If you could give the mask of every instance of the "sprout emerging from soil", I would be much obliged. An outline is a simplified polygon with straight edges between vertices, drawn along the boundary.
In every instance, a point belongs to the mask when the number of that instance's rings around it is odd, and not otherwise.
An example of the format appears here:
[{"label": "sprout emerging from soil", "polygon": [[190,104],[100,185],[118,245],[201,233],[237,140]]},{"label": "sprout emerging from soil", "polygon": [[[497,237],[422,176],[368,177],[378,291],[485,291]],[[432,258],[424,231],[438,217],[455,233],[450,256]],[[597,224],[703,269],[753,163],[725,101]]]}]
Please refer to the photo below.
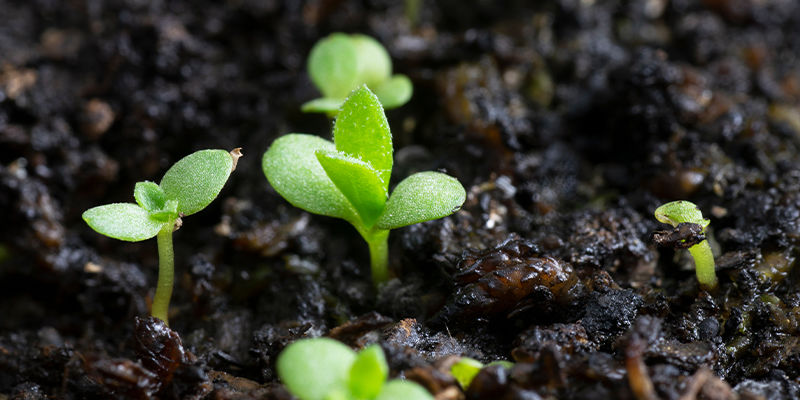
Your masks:
[{"label": "sprout emerging from soil", "polygon": [[509,369],[514,366],[512,362],[500,360],[491,362],[487,365],[485,365],[479,361],[468,357],[462,357],[459,361],[452,365],[450,371],[453,376],[459,383],[463,390],[467,390],[475,377],[480,371],[482,369],[487,366],[499,365],[504,368]]},{"label": "sprout emerging from soil", "polygon": [[301,339],[291,344],[279,355],[276,365],[280,379],[292,394],[302,400],[434,400],[432,396],[422,387],[416,383],[398,379],[387,381],[389,369],[382,349],[376,343],[357,353],[338,341],[327,338]]},{"label": "sprout emerging from soil", "polygon": [[[701,229],[701,233],[705,233],[706,229],[710,222],[708,219],[704,219],[700,210],[696,205],[688,201],[679,200],[664,204],[656,209],[654,214],[656,219],[660,222],[672,225],[674,227],[678,228],[680,224],[686,224],[686,223],[699,225]],[[689,247],[689,251],[695,261],[695,265],[697,278],[701,286],[707,289],[714,289],[717,285],[717,278],[715,272],[715,264],[713,255],[707,240],[703,240]]]},{"label": "sprout emerging from soil", "polygon": [[399,107],[406,103],[412,95],[413,89],[410,79],[402,74],[392,75],[392,64],[388,53],[382,45],[374,39],[366,35],[334,33],[318,42],[312,49],[308,61],[308,69],[312,80],[324,96],[303,104],[302,111],[326,113],[334,117],[347,96],[355,89],[365,84],[378,96],[382,105],[387,109]]},{"label": "sprout emerging from soil", "polygon": [[373,281],[376,285],[388,280],[388,236],[391,229],[444,217],[457,211],[464,202],[466,195],[464,188],[456,179],[444,174],[430,171],[413,174],[399,183],[389,197],[388,190],[393,161],[392,136],[379,99],[364,85],[352,93],[344,103],[334,126],[334,142],[306,134],[288,134],[276,140],[263,156],[262,165],[265,176],[278,193],[295,206],[312,213],[344,219],[352,224],[369,245]]},{"label": "sprout emerging from soil", "polygon": [[83,213],[83,218],[90,227],[99,233],[119,240],[135,242],[146,240],[156,236],[159,256],[159,271],[157,287],[150,314],[168,324],[168,310],[174,281],[174,255],[172,239],[172,233],[182,226],[182,217],[193,214],[205,208],[216,198],[236,166],[238,159],[242,155],[238,147],[230,152],[223,150],[202,150],[191,154],[178,161],[167,171],[159,184],[149,181],[137,182],[134,191],[135,203],[115,203],[91,208]]}]

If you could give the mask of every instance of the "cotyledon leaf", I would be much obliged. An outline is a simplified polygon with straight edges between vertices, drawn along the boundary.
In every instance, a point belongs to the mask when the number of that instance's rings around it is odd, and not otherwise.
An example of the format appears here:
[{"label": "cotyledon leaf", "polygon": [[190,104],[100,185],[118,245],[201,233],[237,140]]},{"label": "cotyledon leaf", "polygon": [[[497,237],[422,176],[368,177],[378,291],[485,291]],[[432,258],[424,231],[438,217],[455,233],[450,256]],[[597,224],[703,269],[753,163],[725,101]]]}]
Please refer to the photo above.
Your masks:
[{"label": "cotyledon leaf", "polygon": [[390,109],[399,107],[409,101],[413,92],[413,86],[409,78],[404,75],[399,74],[393,76],[374,88],[373,91],[378,98],[385,109]]},{"label": "cotyledon leaf", "polygon": [[393,229],[417,223],[440,218],[451,214],[459,209],[465,200],[466,193],[462,185],[454,178],[438,172],[427,171],[414,174],[401,181],[394,190],[388,200],[384,212],[377,221],[376,226],[382,229]]},{"label": "cotyledon leaf", "polygon": [[166,172],[159,185],[165,193],[168,200],[178,200],[178,212],[188,215],[194,214],[209,205],[217,196],[228,179],[234,166],[234,158],[227,150],[201,150],[187,156],[178,161]]},{"label": "cotyledon leaf", "polygon": [[318,150],[329,151],[335,151],[335,146],[332,142],[313,135],[295,133],[286,135],[275,140],[262,158],[262,169],[268,181],[278,193],[293,205],[309,212],[354,221],[358,218],[354,208],[329,177],[318,160],[315,154]]},{"label": "cotyledon leaf", "polygon": [[302,339],[287,346],[277,359],[276,366],[280,379],[292,394],[303,400],[325,400],[330,393],[347,389],[350,369],[356,357],[356,353],[345,345],[335,340],[327,338]]},{"label": "cotyledon leaf", "polygon": [[308,70],[312,80],[326,98],[345,98],[351,90],[359,84],[359,75],[357,53],[356,47],[348,35],[340,33],[334,33],[315,44],[308,57]]},{"label": "cotyledon leaf", "polygon": [[87,224],[97,232],[109,237],[125,241],[137,242],[155,237],[164,226],[165,222],[152,219],[149,215],[148,211],[135,204],[129,203],[114,203],[92,208],[84,212],[82,217]]}]

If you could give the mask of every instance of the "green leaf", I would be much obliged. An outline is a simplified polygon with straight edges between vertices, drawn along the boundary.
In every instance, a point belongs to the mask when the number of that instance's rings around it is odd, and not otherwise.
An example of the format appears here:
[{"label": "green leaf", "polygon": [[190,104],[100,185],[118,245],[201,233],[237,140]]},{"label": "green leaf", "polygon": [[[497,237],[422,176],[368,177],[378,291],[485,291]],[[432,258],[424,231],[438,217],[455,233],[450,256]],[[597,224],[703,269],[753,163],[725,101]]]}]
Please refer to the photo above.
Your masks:
[{"label": "green leaf", "polygon": [[344,101],[344,98],[335,98],[321,97],[323,98],[318,98],[305,103],[301,107],[301,111],[306,112],[333,113],[333,114],[337,113],[340,107]]},{"label": "green leaf", "polygon": [[467,357],[462,357],[459,361],[452,365],[451,369],[451,373],[453,376],[459,383],[463,389],[467,389],[474,378],[483,367],[482,363],[474,359]]},{"label": "green leaf", "polygon": [[358,217],[353,207],[328,176],[315,155],[317,150],[335,151],[335,145],[331,142],[316,136],[304,134],[288,134],[277,139],[265,153],[262,159],[262,169],[269,182],[278,193],[294,206],[312,213],[340,218],[350,221],[355,221]]},{"label": "green leaf", "polygon": [[704,219],[700,210],[694,203],[683,200],[679,200],[664,204],[657,208],[654,213],[656,219],[660,222],[670,224],[676,227],[681,223],[691,223],[698,224],[702,227],[704,232],[706,227],[710,224],[710,220]]},{"label": "green leaf", "polygon": [[179,217],[178,208],[178,202],[175,200],[167,200],[163,208],[159,210],[149,212],[151,218],[158,221],[166,222],[170,220],[170,219],[174,220]]},{"label": "green leaf", "polygon": [[369,36],[361,34],[352,34],[349,38],[356,49],[358,69],[358,79],[357,84],[366,84],[371,87],[379,85],[383,82],[388,79],[391,74],[392,66],[391,60],[389,55],[385,48],[376,40]]},{"label": "green leaf", "polygon": [[364,399],[369,399],[373,398],[379,394],[388,376],[389,370],[383,351],[379,345],[374,344],[359,352],[350,370],[349,377],[349,385],[350,391],[355,398]]},{"label": "green leaf", "polygon": [[377,172],[367,163],[339,152],[335,151],[318,150],[315,155],[330,179],[353,206],[366,227],[371,227],[384,210],[387,198],[387,191]]},{"label": "green leaf", "polygon": [[138,205],[148,211],[154,211],[162,209],[164,207],[166,200],[166,195],[159,185],[153,182],[147,181],[137,182],[135,186],[134,195],[136,201]]},{"label": "green leaf", "polygon": [[385,210],[375,225],[382,229],[393,229],[417,223],[444,217],[458,211],[465,200],[466,196],[464,188],[455,178],[436,172],[428,171],[414,174],[401,181],[394,190],[387,202]]},{"label": "green leaf", "polygon": [[349,379],[350,369],[356,358],[356,353],[344,344],[329,338],[302,339],[289,345],[279,356],[276,363],[278,374],[281,380],[290,392],[302,400],[324,400],[329,393],[340,392],[347,389]]},{"label": "green leaf", "polygon": [[159,185],[165,193],[168,199],[178,200],[178,212],[188,215],[194,214],[209,205],[217,196],[229,177],[233,167],[233,158],[229,152],[224,150],[201,150],[184,157],[172,166],[165,174]]},{"label": "green leaf", "polygon": [[384,186],[388,188],[391,172],[393,159],[392,138],[389,126],[381,105],[377,97],[365,87],[362,86],[351,93],[342,106],[334,125],[334,140],[337,150],[368,163],[378,172]]},{"label": "green leaf", "polygon": [[84,212],[82,216],[84,220],[90,227],[99,233],[119,240],[135,242],[145,240],[156,236],[165,224],[164,222],[157,221],[151,218],[146,210],[135,204],[129,203],[114,203],[92,208]]},{"label": "green leaf", "polygon": [[406,75],[398,74],[393,76],[389,79],[374,87],[374,92],[377,96],[385,109],[393,109],[401,106],[409,101],[413,92],[413,86],[410,80]]},{"label": "green leaf", "polygon": [[383,388],[381,392],[374,400],[433,400],[434,398],[431,394],[420,385],[414,382],[405,380],[394,379],[388,382]]},{"label": "green leaf", "polygon": [[316,43],[310,53],[308,60],[308,70],[312,80],[322,93],[324,97],[333,98],[345,98],[351,90],[359,84],[359,73],[357,48],[347,35],[340,33],[334,33]]}]

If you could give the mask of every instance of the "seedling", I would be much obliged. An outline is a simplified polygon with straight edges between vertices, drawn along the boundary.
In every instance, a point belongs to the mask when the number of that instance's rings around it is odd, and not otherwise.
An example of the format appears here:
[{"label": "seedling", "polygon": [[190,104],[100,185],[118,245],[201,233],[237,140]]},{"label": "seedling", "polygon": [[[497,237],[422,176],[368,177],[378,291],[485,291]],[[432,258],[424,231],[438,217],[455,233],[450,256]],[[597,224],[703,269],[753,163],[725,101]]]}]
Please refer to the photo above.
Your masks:
[{"label": "seedling", "polygon": [[308,68],[311,79],[324,96],[303,104],[302,112],[322,112],[334,117],[347,96],[355,89],[365,84],[376,94],[385,108],[389,109],[401,106],[409,100],[414,89],[408,77],[400,74],[392,75],[392,64],[388,53],[382,45],[374,39],[366,35],[335,33],[321,40],[312,48],[308,61]]},{"label": "seedling", "polygon": [[99,233],[119,240],[135,242],[146,240],[156,236],[158,245],[159,263],[158,283],[152,305],[151,315],[168,323],[168,309],[172,291],[174,276],[174,255],[172,237],[172,232],[182,226],[182,217],[193,214],[207,207],[217,196],[235,168],[241,153],[239,147],[229,152],[222,150],[201,150],[187,156],[175,163],[164,175],[160,184],[148,181],[137,182],[134,191],[135,203],[115,203],[91,208],[83,213],[83,218],[90,227]]},{"label": "seedling", "polygon": [[452,365],[450,371],[453,376],[463,389],[466,391],[474,378],[480,371],[482,369],[487,366],[500,365],[504,368],[509,369],[514,366],[512,362],[502,360],[494,361],[486,365],[477,360],[467,357],[462,357],[459,361]]},{"label": "seedling", "polygon": [[262,163],[264,174],[276,191],[293,205],[309,212],[344,219],[352,224],[369,245],[373,281],[376,285],[388,279],[388,238],[389,230],[450,215],[461,207],[466,195],[463,186],[454,178],[438,172],[422,172],[411,175],[399,183],[389,198],[388,189],[393,160],[392,139],[389,126],[378,98],[364,86],[351,93],[343,105],[333,129],[334,142],[306,134],[288,134],[276,140],[263,156]]},{"label": "seedling", "polygon": [[[676,228],[683,223],[698,224],[701,228],[704,234],[711,220],[704,219],[700,210],[696,205],[688,201],[679,200],[664,204],[655,210],[655,218],[660,222],[669,224]],[[717,278],[715,272],[715,264],[712,252],[707,240],[703,240],[689,247],[689,251],[694,260],[698,282],[705,288],[712,289],[717,286]]]},{"label": "seedling", "polygon": [[382,349],[376,343],[357,353],[338,341],[327,338],[315,338],[296,341],[287,347],[279,356],[276,363],[277,371],[281,380],[290,392],[301,400],[434,400],[432,396],[421,386],[411,381],[395,379],[387,382],[389,369]]}]

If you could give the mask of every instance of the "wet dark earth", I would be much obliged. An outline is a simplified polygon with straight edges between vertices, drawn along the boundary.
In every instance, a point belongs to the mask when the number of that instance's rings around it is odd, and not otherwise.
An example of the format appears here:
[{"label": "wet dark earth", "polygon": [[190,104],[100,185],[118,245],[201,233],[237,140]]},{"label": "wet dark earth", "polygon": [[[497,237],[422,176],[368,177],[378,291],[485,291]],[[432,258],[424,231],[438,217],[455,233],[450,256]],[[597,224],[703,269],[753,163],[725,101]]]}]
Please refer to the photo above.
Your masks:
[{"label": "wet dark earth", "polygon": [[[795,269],[800,241],[800,4],[794,0],[654,0],[452,1],[405,1],[155,0],[0,0],[0,399],[88,398],[237,399],[289,399],[276,377],[274,359],[286,345],[299,338],[326,335],[356,347],[377,341],[385,351],[393,374],[425,385],[439,399],[795,399],[800,395],[800,273]],[[393,280],[376,291],[371,285],[366,245],[346,222],[308,214],[290,206],[269,187],[260,169],[260,157],[274,139],[291,131],[328,135],[330,122],[322,115],[300,113],[300,104],[318,96],[305,71],[305,58],[315,41],[336,30],[376,36],[392,54],[396,71],[410,76],[416,91],[409,105],[387,112],[395,140],[394,182],[418,170],[441,170],[460,179],[469,193],[463,209],[450,217],[397,230],[390,236]],[[245,155],[219,199],[174,233],[177,277],[169,328],[148,316],[158,265],[155,241],[124,243],[94,233],[80,218],[82,211],[100,204],[131,201],[135,181],[158,179],[173,162],[197,149],[242,147]],[[711,222],[706,235],[717,256],[718,289],[700,291],[687,251],[658,245],[696,232],[669,232],[652,217],[656,206],[678,198],[695,202]],[[514,368],[486,367],[465,394],[447,372],[457,356],[516,362]]]}]

